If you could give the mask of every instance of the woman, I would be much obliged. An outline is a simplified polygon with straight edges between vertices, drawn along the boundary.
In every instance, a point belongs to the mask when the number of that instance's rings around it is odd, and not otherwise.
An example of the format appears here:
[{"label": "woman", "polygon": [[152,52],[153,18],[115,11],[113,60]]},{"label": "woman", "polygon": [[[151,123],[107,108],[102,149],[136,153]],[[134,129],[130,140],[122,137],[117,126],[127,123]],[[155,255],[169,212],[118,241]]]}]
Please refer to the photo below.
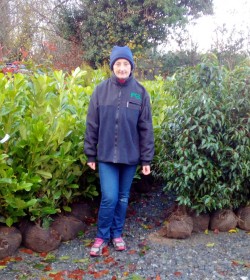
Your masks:
[{"label": "woman", "polygon": [[150,105],[150,98],[144,87],[137,81],[133,77],[132,71],[135,67],[132,52],[127,46],[121,47],[116,45],[112,50],[110,57],[110,67],[113,72],[113,76],[99,84],[95,89],[90,101],[87,118],[84,151],[88,159],[88,166],[95,171],[96,167],[96,159],[98,162],[99,173],[102,197],[98,215],[97,234],[93,245],[90,251],[90,256],[99,256],[111,240],[116,250],[121,251],[126,249],[126,244],[122,237],[122,233],[125,221],[131,184],[138,164],[142,165],[142,173],[146,175],[150,174],[150,163],[153,158],[154,150],[154,143],[151,110]]}]

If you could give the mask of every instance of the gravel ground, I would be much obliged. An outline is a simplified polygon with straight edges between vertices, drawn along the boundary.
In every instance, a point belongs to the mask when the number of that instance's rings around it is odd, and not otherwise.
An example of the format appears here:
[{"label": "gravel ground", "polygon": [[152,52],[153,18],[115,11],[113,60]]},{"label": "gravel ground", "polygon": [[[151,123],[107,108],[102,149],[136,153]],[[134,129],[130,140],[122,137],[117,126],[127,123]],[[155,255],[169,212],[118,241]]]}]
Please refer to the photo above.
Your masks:
[{"label": "gravel ground", "polygon": [[223,279],[230,280],[250,280],[250,234],[241,230],[236,233],[222,233],[216,234],[210,231],[206,233],[193,234],[190,238],[183,240],[176,240],[159,237],[156,232],[161,228],[173,199],[156,189],[146,194],[132,194],[123,238],[127,241],[127,250],[123,252],[116,252],[112,246],[104,252],[104,256],[93,258],[89,257],[89,247],[96,233],[96,225],[90,225],[84,235],[68,242],[62,243],[58,249],[46,255],[35,253],[30,254],[22,248],[8,261],[0,264],[0,280],[29,279],[35,280],[56,279],[54,280],[81,279],[125,280],[129,279],[134,280],[192,279],[197,280]]}]

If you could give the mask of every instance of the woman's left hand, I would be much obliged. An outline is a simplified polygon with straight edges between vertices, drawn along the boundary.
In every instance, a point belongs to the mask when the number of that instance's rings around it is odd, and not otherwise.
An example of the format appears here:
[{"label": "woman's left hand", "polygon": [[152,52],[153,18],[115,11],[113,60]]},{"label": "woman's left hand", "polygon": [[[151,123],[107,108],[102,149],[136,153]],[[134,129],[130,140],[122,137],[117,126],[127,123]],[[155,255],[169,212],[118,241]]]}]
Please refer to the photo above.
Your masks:
[{"label": "woman's left hand", "polygon": [[142,166],[142,173],[145,175],[149,175],[151,172],[150,165],[144,165],[146,166]]}]

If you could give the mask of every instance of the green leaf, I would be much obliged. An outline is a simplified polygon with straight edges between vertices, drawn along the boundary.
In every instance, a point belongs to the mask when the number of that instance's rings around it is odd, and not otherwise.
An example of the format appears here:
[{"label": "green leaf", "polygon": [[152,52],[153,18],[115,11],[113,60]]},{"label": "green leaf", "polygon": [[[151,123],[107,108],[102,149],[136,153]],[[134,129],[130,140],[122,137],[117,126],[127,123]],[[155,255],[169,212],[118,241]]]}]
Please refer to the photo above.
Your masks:
[{"label": "green leaf", "polygon": [[49,172],[42,170],[38,170],[37,169],[36,174],[42,175],[41,176],[46,179],[51,179],[52,178],[52,174]]},{"label": "green leaf", "polygon": [[69,260],[70,258],[70,256],[61,256],[59,259],[59,260],[64,261],[65,260]]},{"label": "green leaf", "polygon": [[73,263],[89,263],[89,259],[88,258],[84,258],[82,259],[77,259],[73,260]]},{"label": "green leaf", "polygon": [[50,214],[56,214],[58,211],[54,208],[47,206],[49,207],[44,207],[42,210],[43,214],[47,214],[45,215]]},{"label": "green leaf", "polygon": [[12,182],[13,182],[11,178],[0,178],[0,184],[12,184]]},{"label": "green leaf", "polygon": [[215,245],[215,243],[207,243],[206,246],[209,247],[214,247]]},{"label": "green leaf", "polygon": [[31,183],[22,182],[18,184],[16,189],[14,190],[16,191],[25,190],[26,191],[30,191],[32,186],[34,185]]},{"label": "green leaf", "polygon": [[39,200],[35,199],[30,199],[30,200],[26,202],[27,207],[29,207],[34,206],[37,202]]},{"label": "green leaf", "polygon": [[63,206],[63,209],[67,212],[71,212],[72,211],[71,207],[67,206]]},{"label": "green leaf", "polygon": [[5,221],[6,225],[10,227],[13,225],[14,221],[11,217],[8,217]]}]

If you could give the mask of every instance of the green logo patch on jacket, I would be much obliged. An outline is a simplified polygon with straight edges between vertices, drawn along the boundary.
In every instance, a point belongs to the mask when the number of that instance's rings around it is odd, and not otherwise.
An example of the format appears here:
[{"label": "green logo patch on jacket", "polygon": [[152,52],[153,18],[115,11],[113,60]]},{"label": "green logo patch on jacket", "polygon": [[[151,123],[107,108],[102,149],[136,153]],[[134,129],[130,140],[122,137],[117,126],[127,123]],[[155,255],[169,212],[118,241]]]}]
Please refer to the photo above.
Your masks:
[{"label": "green logo patch on jacket", "polygon": [[130,95],[131,98],[135,98],[136,99],[141,100],[141,94],[135,92],[131,92]]}]

